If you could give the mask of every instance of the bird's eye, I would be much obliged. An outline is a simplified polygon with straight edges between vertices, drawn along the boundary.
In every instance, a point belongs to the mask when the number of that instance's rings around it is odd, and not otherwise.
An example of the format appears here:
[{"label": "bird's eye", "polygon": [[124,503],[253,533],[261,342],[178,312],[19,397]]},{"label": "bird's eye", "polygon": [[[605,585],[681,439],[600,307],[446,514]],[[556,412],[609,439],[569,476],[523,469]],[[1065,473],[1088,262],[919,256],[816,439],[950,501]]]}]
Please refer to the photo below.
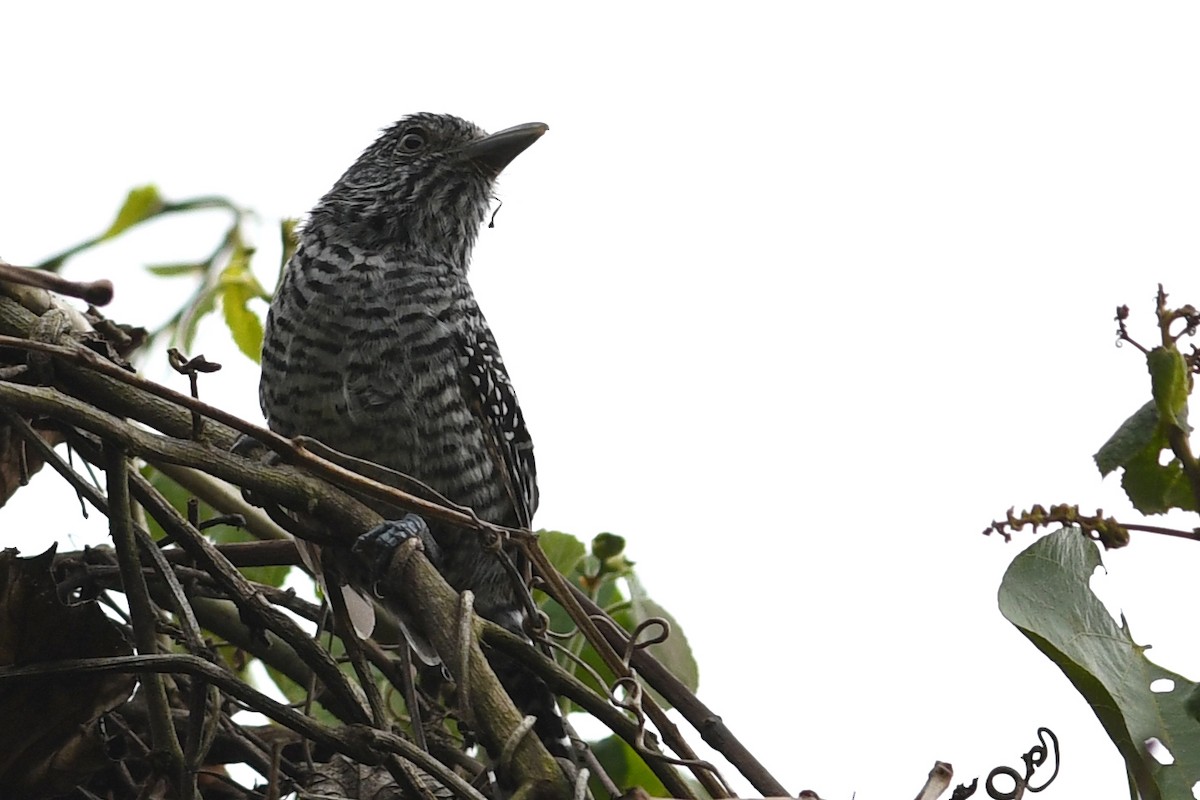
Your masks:
[{"label": "bird's eye", "polygon": [[400,147],[404,152],[411,153],[417,152],[424,148],[426,141],[425,132],[418,128],[414,128],[405,132],[400,140]]}]

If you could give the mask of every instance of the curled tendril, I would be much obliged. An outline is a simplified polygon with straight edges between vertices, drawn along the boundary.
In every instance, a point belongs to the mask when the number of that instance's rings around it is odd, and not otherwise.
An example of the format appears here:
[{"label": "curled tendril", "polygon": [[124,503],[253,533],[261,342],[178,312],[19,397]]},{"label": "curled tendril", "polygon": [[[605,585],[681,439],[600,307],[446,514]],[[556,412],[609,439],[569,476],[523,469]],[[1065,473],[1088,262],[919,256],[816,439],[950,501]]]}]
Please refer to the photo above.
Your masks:
[{"label": "curled tendril", "polygon": [[552,641],[548,641],[548,645],[555,651],[560,653],[574,664],[578,669],[582,669],[590,676],[597,686],[604,686],[605,682],[596,669],[586,662],[583,657],[575,653],[571,649]]},{"label": "curled tendril", "polygon": [[471,708],[469,704],[469,682],[467,678],[469,673],[470,646],[473,640],[472,635],[472,627],[474,594],[469,590],[464,590],[460,596],[458,642],[459,649],[458,656],[458,662],[459,673],[456,681],[457,697],[460,709],[465,713]]},{"label": "curled tendril", "polygon": [[584,800],[587,795],[587,790],[588,780],[590,773],[589,769],[585,767],[580,769],[576,776],[573,797],[574,800]]},{"label": "curled tendril", "polygon": [[527,617],[525,623],[525,628],[532,639],[540,639],[546,635],[549,630],[550,620],[548,614],[540,608],[536,608],[536,613]]},{"label": "curled tendril", "polygon": [[[990,800],[1020,800],[1026,792],[1035,793],[1042,791],[1057,778],[1060,764],[1060,754],[1057,736],[1049,728],[1040,727],[1037,732],[1039,743],[1022,756],[1024,767],[1024,775],[1012,767],[1000,766],[991,770],[985,781],[985,790]],[[1031,783],[1035,773],[1052,755],[1054,768],[1048,779],[1036,786]],[[952,794],[952,800],[963,800],[973,795],[978,786],[978,779],[974,779],[969,785],[960,784]],[[996,787],[995,780],[1003,775],[1014,783],[1011,789],[1003,790]]]},{"label": "curled tendril", "polygon": [[654,759],[665,763],[692,768],[699,768],[709,771],[723,783],[719,770],[709,762],[699,759],[686,759],[674,758],[659,751],[655,742],[649,739],[652,735],[646,728],[646,718],[642,706],[643,687],[634,676],[620,677],[613,683],[610,692],[610,701],[615,705],[633,714],[637,725],[635,751],[645,759]]},{"label": "curled tendril", "polygon": [[[630,634],[623,656],[623,662],[628,668],[634,652],[656,644],[664,643],[670,637],[670,625],[666,620],[660,617],[650,617],[638,624]],[[654,627],[658,628],[657,633],[645,639],[641,638],[642,633]]]},{"label": "curled tendril", "polygon": [[[1059,748],[1057,736],[1049,728],[1039,727],[1038,732],[1040,744],[1035,746],[1023,756],[1027,772],[1026,779],[1027,785],[1036,770],[1044,764],[1052,751],[1054,763],[1054,771],[1044,783],[1036,788],[1031,785],[1027,786],[1031,792],[1040,792],[1056,779],[1059,769]],[[1049,745],[1046,743],[1049,738]]]},{"label": "curled tendril", "polygon": [[499,763],[503,772],[508,772],[511,767],[511,762],[518,745],[533,729],[536,723],[536,716],[526,716],[511,733],[503,745]]}]

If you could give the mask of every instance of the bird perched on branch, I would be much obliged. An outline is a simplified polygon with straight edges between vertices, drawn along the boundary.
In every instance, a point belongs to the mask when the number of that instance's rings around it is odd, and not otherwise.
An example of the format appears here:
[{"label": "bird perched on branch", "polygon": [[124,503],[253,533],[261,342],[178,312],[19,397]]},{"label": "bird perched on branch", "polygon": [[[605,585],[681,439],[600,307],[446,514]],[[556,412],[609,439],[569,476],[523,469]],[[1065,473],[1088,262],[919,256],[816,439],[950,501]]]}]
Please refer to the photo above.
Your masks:
[{"label": "bird perched on branch", "polygon": [[[541,123],[524,124],[489,135],[468,121],[447,115],[417,114],[401,119],[371,144],[310,213],[267,316],[259,399],[270,428],[286,436],[312,436],[330,447],[413,476],[453,502],[471,508],[482,519],[509,527],[528,527],[539,502],[532,443],[499,350],[467,280],[473,245],[491,204],[497,175],[548,129]],[[486,549],[478,533],[410,516],[384,527],[382,542],[420,536],[430,559],[456,590],[472,589],[477,613],[521,635],[526,614],[520,588],[496,551]],[[539,717],[535,730],[557,755],[565,750],[564,728],[552,695],[540,679],[493,653],[493,666],[521,711]],[[432,652],[418,641],[413,644],[427,659]]]}]

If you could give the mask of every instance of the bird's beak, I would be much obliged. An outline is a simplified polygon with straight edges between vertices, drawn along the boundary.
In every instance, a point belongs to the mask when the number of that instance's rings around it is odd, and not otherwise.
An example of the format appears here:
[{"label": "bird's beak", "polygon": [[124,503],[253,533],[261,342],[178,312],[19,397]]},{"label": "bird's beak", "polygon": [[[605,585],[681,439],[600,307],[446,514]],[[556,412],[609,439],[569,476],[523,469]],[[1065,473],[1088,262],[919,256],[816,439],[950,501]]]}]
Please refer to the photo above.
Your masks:
[{"label": "bird's beak", "polygon": [[462,152],[464,159],[495,177],[514,159],[537,140],[549,129],[544,123],[526,123],[500,131],[466,145]]}]

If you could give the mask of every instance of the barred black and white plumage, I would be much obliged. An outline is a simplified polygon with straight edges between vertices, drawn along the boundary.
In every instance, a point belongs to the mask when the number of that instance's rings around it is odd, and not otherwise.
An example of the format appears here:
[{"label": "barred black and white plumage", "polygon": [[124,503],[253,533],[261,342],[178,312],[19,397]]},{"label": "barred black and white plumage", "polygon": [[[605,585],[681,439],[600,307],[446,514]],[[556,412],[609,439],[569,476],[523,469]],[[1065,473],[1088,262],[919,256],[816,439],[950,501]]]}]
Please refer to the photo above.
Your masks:
[{"label": "barred black and white plumage", "polygon": [[463,396],[478,398],[478,407],[474,409],[476,416],[485,421],[485,437],[492,449],[494,462],[503,464],[502,476],[507,482],[507,494],[513,499],[518,527],[529,527],[538,503],[538,492],[533,445],[512,385],[491,331],[485,326],[474,339],[460,340],[462,356],[461,371],[464,381]]},{"label": "barred black and white plumage", "polygon": [[[466,279],[472,247],[492,201],[494,180],[503,168],[547,129],[541,123],[520,126],[489,136],[473,124],[451,116],[418,113],[385,130],[312,210],[267,316],[259,400],[270,427],[286,436],[309,435],[336,449],[416,477],[453,502],[472,508],[482,518],[502,525],[528,527],[539,501],[532,443],[498,347]],[[478,534],[431,522],[429,528],[440,554],[439,568],[456,590],[472,589],[479,614],[520,633],[525,612],[509,574],[494,553],[484,551]],[[562,735],[561,719],[547,719],[555,705],[544,685],[510,677],[505,683],[524,712],[538,714],[543,736]],[[517,697],[536,691],[544,697]]]}]

